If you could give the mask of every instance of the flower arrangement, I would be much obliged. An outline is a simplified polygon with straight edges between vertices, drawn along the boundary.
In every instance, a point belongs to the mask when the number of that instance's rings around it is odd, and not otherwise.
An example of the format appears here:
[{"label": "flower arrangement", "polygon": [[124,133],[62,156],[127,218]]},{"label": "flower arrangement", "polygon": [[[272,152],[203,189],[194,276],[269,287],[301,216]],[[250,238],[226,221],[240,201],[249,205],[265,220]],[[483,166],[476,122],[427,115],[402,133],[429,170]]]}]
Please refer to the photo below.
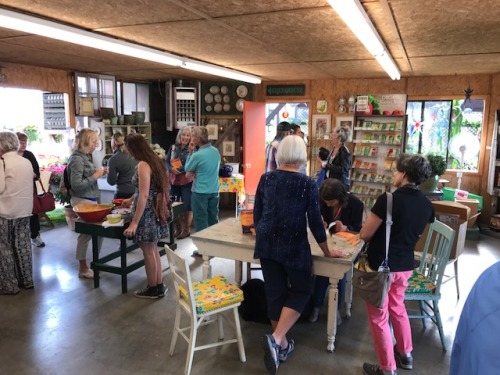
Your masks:
[{"label": "flower arrangement", "polygon": [[150,145],[153,150],[157,155],[159,157],[164,160],[166,157],[166,151],[158,144],[152,144]]},{"label": "flower arrangement", "polygon": [[40,170],[50,171],[52,173],[48,183],[52,186],[51,190],[52,190],[56,200],[58,203],[65,205],[70,203],[70,197],[66,190],[67,189],[61,190],[61,182],[63,179],[63,175],[64,171],[68,164],[57,163],[55,164],[51,164],[46,167]]}]

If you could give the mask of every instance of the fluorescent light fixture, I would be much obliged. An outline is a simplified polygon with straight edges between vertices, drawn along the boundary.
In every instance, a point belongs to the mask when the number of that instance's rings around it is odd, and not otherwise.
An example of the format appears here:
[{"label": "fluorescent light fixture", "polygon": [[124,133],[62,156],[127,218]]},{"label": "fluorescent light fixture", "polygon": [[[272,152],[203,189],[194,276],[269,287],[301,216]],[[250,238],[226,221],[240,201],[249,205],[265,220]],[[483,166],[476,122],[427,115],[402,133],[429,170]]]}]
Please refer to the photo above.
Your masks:
[{"label": "fluorescent light fixture", "polygon": [[151,48],[109,37],[50,21],[0,8],[0,27],[7,28],[79,45],[136,58],[176,67],[182,67],[188,69],[218,76],[242,81],[250,83],[261,83],[260,77],[254,76],[211,64],[188,59],[172,54]]},{"label": "fluorescent light fixture", "polygon": [[182,65],[183,68],[200,72],[214,75],[226,77],[232,79],[260,85],[261,81],[260,77],[218,66],[198,61],[187,59],[185,59]]},{"label": "fluorescent light fixture", "polygon": [[328,0],[328,2],[346,24],[392,79],[396,80],[400,79],[400,73],[397,66],[388,51],[385,45],[362,6],[358,0]]}]

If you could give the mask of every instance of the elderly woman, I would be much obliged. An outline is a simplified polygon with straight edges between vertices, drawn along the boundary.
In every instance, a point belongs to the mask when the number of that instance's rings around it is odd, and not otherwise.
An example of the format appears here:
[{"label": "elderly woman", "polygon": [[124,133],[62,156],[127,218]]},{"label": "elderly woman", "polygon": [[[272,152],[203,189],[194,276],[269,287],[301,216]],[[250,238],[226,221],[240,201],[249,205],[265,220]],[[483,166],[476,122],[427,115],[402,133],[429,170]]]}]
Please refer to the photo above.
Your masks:
[{"label": "elderly woman", "polygon": [[[404,302],[405,292],[414,267],[414,248],[427,224],[434,221],[434,209],[431,203],[418,189],[418,185],[429,177],[431,173],[431,166],[424,156],[403,154],[398,158],[393,178],[393,184],[397,189],[393,192],[392,226],[390,238],[388,257],[388,264],[391,274],[391,283],[387,299],[381,308],[366,303],[369,325],[378,359],[378,365],[363,363],[363,375],[392,375],[396,373],[396,366],[404,369],[411,370],[413,366],[412,349],[412,338],[409,320]],[[384,193],[378,197],[360,232],[361,239],[370,243],[368,250],[368,262],[371,270],[377,270],[384,260],[386,251],[386,231],[387,195]],[[389,316],[397,343],[394,347],[391,330],[389,323]]]},{"label": "elderly woman", "polygon": [[342,181],[349,189],[350,185],[350,180],[351,156],[349,151],[345,145],[345,143],[349,137],[348,130],[340,127],[334,130],[332,139],[333,143],[333,147],[326,161],[322,163],[322,166],[325,171],[325,179],[334,178]]},{"label": "elderly woman", "polygon": [[20,291],[19,287],[24,288],[33,288],[32,263],[32,252],[30,238],[30,219],[33,207],[33,184],[34,172],[30,161],[18,155],[19,141],[15,133],[8,131],[0,131],[0,294],[16,294]]},{"label": "elderly woman", "polygon": [[[97,179],[107,174],[105,167],[97,170],[92,161],[92,154],[96,147],[99,138],[96,132],[88,128],[84,128],[77,133],[73,145],[73,153],[69,156],[67,168],[69,181],[71,186],[70,192],[71,198],[71,204],[73,207],[81,203],[85,203],[96,204],[100,196]],[[76,253],[76,258],[79,262],[79,270],[78,275],[80,278],[93,279],[93,271],[88,267],[87,258],[88,245],[92,236],[85,234],[79,234],[77,242]],[[102,238],[99,236],[99,248],[102,243]]]},{"label": "elderly woman", "polygon": [[265,353],[264,362],[270,373],[275,374],[281,361],[285,361],[294,348],[294,341],[287,339],[286,335],[298,319],[308,303],[312,293],[312,256],[307,234],[308,224],[315,239],[326,256],[345,256],[342,252],[328,249],[326,233],[321,216],[318,189],[313,179],[299,172],[299,167],[306,162],[306,146],[301,136],[289,135],[282,140],[278,148],[277,155],[278,169],[268,172],[261,176],[255,197],[254,220],[256,235],[254,258],[260,259],[265,285],[266,298],[268,303],[268,315],[272,325],[273,333],[263,336],[263,345]]},{"label": "elderly woman", "polygon": [[190,230],[192,223],[193,215],[191,205],[192,186],[193,178],[187,176],[184,168],[190,151],[189,146],[191,139],[191,127],[186,126],[179,131],[176,140],[175,144],[171,146],[166,156],[166,166],[170,174],[171,188],[172,195],[179,201],[183,201],[186,212],[179,217],[179,221],[176,220],[176,231],[173,235],[178,239],[182,239],[190,236]]},{"label": "elderly woman", "polygon": [[115,199],[122,198],[129,198],[135,194],[135,188],[132,183],[132,179],[135,173],[135,169],[138,163],[135,159],[130,156],[125,150],[125,138],[119,131],[113,134],[111,141],[111,146],[113,151],[113,155],[108,161],[108,169],[107,182],[111,185],[116,185],[117,189],[114,196]]}]

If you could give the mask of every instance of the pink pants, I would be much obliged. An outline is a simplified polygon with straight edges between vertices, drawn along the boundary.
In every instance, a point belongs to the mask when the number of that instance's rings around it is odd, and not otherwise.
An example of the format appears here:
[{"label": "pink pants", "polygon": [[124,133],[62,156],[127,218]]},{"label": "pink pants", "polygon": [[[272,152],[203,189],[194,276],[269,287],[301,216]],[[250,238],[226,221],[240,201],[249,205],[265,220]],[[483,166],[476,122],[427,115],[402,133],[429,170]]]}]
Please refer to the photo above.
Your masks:
[{"label": "pink pants", "polygon": [[408,284],[408,280],[412,274],[412,270],[402,272],[393,272],[391,285],[384,306],[380,309],[370,304],[366,303],[366,307],[368,315],[369,325],[374,343],[374,347],[379,361],[379,367],[383,370],[396,370],[396,366],[393,349],[393,343],[391,331],[388,320],[389,316],[393,327],[394,334],[396,341],[396,350],[400,353],[411,353],[413,348],[411,330],[409,320],[404,302],[405,292]]}]

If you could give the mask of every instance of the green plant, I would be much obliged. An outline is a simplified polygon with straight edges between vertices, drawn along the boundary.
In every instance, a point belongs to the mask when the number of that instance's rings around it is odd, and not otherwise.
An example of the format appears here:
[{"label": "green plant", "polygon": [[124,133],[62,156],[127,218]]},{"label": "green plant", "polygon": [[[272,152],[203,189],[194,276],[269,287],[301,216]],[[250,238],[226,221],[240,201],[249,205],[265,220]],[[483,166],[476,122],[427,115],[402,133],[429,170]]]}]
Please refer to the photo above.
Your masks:
[{"label": "green plant", "polygon": [[429,154],[426,156],[431,166],[432,170],[432,175],[435,175],[440,176],[444,174],[446,170],[447,166],[445,158],[443,156],[435,154]]}]

